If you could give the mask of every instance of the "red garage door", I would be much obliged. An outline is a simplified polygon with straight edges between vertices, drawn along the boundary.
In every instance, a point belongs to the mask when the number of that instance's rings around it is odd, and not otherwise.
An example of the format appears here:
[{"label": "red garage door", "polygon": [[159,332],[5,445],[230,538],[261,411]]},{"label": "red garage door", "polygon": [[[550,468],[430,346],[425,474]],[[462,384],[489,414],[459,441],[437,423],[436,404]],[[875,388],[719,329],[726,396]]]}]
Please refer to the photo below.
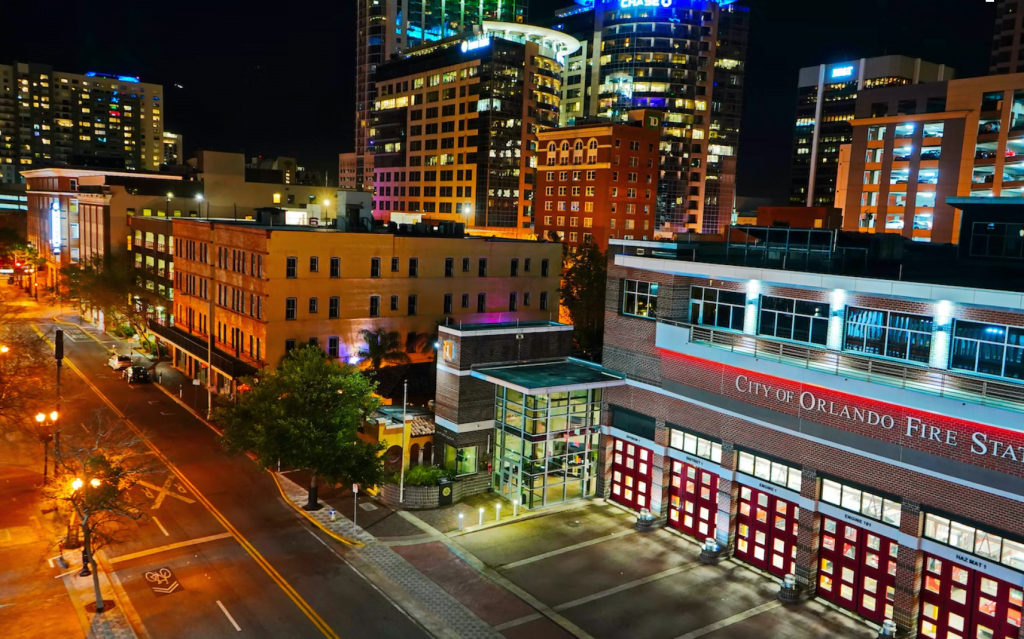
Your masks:
[{"label": "red garage door", "polygon": [[956,562],[926,553],[921,594],[921,608],[919,636],[934,639],[1017,639],[1020,633],[1022,614],[1022,588]]},{"label": "red garage door", "polygon": [[715,536],[717,509],[718,475],[677,460],[672,460],[672,466],[669,513],[669,525],[702,541],[707,538]]},{"label": "red garage door", "polygon": [[818,595],[879,624],[885,619],[892,619],[895,595],[896,558],[899,544],[887,538],[829,516],[822,515]]},{"label": "red garage door", "polygon": [[765,492],[741,485],[737,523],[736,557],[744,561],[781,577],[788,573],[794,573],[798,532],[799,506]]},{"label": "red garage door", "polygon": [[653,454],[650,450],[614,437],[614,454],[612,466],[612,485],[611,496],[612,500],[633,510],[637,510],[650,507],[650,498]]}]

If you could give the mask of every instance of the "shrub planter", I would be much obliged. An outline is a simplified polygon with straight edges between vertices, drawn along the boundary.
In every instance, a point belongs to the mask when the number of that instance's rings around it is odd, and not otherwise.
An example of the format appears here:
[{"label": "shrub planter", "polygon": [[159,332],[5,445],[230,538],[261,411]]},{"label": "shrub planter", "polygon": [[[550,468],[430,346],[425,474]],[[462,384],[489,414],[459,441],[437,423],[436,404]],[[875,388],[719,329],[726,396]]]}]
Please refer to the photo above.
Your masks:
[{"label": "shrub planter", "polygon": [[390,506],[411,509],[426,509],[438,507],[438,486],[404,486],[404,501],[400,503],[400,488],[398,484],[387,483],[382,486],[380,494],[380,500]]}]

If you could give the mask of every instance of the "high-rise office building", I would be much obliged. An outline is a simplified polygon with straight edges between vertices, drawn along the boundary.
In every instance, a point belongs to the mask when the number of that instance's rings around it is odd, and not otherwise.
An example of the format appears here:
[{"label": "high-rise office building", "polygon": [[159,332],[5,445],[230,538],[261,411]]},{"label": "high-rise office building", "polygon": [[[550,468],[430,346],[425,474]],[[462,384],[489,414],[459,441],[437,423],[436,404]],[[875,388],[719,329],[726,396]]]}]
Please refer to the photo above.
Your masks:
[{"label": "high-rise office building", "polygon": [[376,71],[376,98],[370,122],[369,154],[373,159],[376,216],[389,221],[417,222],[428,219],[463,223],[469,228],[512,237],[533,236],[534,135],[538,126],[558,126],[562,59],[580,47],[578,40],[564,33],[530,25],[486,21],[478,33],[415,49],[404,57],[380,65]]},{"label": "high-rise office building", "polygon": [[915,84],[953,79],[954,70],[943,65],[898,55],[872,57],[802,68],[799,73],[796,121],[791,169],[791,186],[789,202],[795,205],[818,206],[832,206],[835,200],[840,146],[852,142],[852,129],[850,121],[854,119],[858,92],[865,89]]},{"label": "high-rise office building", "polygon": [[[577,5],[558,11],[550,26],[582,39],[591,56],[582,67],[582,83],[566,82],[563,98],[566,104],[565,124],[579,124],[580,114],[619,121],[627,119],[630,110],[652,107],[666,112],[661,145],[661,177],[658,190],[657,219],[659,232],[720,232],[730,221],[735,195],[735,172],[749,12],[731,1],[667,0],[658,3],[642,0],[577,0]],[[566,77],[573,78],[572,66]]]},{"label": "high-rise office building", "polygon": [[1015,73],[1024,71],[1024,62],[1022,58],[1020,49],[1024,41],[1022,34],[1024,30],[1021,14],[1024,9],[1024,2],[1020,0],[996,0],[997,4],[991,55],[990,74],[998,74]]},{"label": "high-rise office building", "polygon": [[372,159],[367,154],[369,120],[375,98],[374,75],[377,66],[410,48],[456,35],[481,24],[485,20],[521,23],[525,21],[527,0],[357,0],[356,119],[355,149],[356,159],[355,188],[369,189],[372,178]]},{"label": "high-rise office building", "polygon": [[184,164],[185,160],[183,148],[183,135],[165,131],[163,133],[163,163],[171,166]]},{"label": "high-rise office building", "polygon": [[0,65],[0,182],[21,182],[19,171],[58,166],[87,165],[129,170],[155,170],[164,162],[163,129],[164,106],[162,85],[141,83],[138,77],[97,73],[75,74],[55,71],[48,65],[15,62],[11,65]]}]

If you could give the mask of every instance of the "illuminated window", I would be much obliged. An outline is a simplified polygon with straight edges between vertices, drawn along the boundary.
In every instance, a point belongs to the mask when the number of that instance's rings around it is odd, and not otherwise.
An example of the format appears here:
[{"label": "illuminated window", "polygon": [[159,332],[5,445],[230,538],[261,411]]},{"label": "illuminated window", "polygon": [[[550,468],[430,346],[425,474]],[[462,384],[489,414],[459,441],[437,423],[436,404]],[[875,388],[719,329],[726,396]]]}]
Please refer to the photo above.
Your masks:
[{"label": "illuminated window", "polygon": [[273,196],[273,203],[277,204],[281,203],[281,194],[279,193],[274,193]]}]

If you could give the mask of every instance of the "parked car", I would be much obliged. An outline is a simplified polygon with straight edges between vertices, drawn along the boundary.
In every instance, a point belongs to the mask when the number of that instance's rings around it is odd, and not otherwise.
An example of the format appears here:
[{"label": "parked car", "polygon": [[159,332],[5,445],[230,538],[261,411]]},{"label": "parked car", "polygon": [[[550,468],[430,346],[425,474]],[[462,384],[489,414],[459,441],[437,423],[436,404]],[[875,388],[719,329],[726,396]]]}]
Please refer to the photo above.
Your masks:
[{"label": "parked car", "polygon": [[922,160],[926,160],[939,159],[940,157],[940,150],[930,150],[922,152],[921,157]]},{"label": "parked car", "polygon": [[132,358],[128,355],[119,355],[114,352],[108,361],[108,365],[112,370],[119,371],[132,366]]},{"label": "parked car", "polygon": [[140,366],[133,366],[127,369],[127,375],[128,383],[149,383],[151,380],[148,370],[144,367]]}]

